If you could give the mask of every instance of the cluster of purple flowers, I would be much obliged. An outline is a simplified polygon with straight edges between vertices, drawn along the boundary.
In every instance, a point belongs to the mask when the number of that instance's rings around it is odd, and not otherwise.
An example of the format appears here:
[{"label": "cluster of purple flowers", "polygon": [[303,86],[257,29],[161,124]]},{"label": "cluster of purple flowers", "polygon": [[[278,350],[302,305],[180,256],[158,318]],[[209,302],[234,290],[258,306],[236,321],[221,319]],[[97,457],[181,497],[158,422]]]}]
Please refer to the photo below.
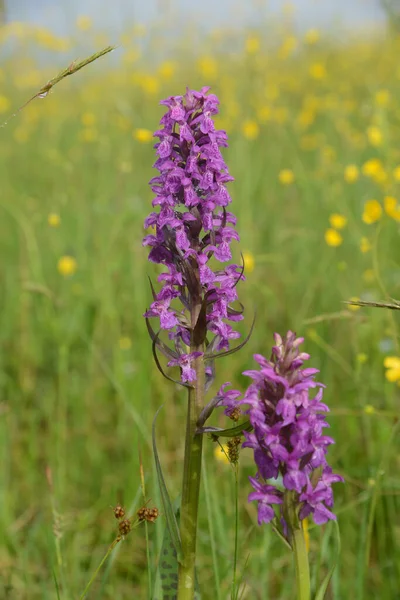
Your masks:
[{"label": "cluster of purple flowers", "polygon": [[[281,516],[286,530],[284,507],[285,491],[294,492],[300,509],[298,516],[300,521],[312,513],[316,525],[336,518],[331,510],[333,503],[332,483],[342,481],[342,477],[333,473],[326,460],[327,447],[335,441],[322,433],[328,426],[324,414],[330,410],[322,401],[323,385],[313,380],[318,370],[311,368],[302,368],[303,362],[309,358],[308,354],[298,351],[304,338],[296,338],[295,334],[289,331],[284,340],[277,333],[270,361],[258,354],[254,356],[260,370],[250,370],[243,372],[253,380],[241,400],[237,399],[240,394],[234,390],[226,390],[224,385],[219,392],[220,404],[226,407],[225,412],[229,415],[238,404],[249,405],[247,412],[253,431],[244,433],[246,439],[243,446],[253,449],[257,472],[256,477],[249,477],[254,491],[249,495],[249,499],[258,501],[258,524],[271,521],[275,516],[274,505],[280,505]],[[269,480],[277,480],[281,476],[283,491]],[[317,388],[317,392],[312,398],[310,392]]]},{"label": "cluster of purple flowers", "polygon": [[154,145],[158,156],[154,166],[160,173],[149,182],[155,195],[152,204],[160,209],[150,214],[145,221],[145,228],[153,227],[155,231],[144,237],[143,244],[150,247],[149,260],[163,265],[167,268],[157,279],[162,285],[145,316],[159,318],[161,330],[168,330],[169,338],[175,342],[175,355],[168,365],[181,367],[183,381],[193,381],[197,375],[191,365],[198,353],[186,353],[185,346],[193,346],[193,332],[198,324],[199,312],[203,318],[204,339],[208,332],[213,335],[211,350],[228,350],[230,341],[240,335],[227,321],[233,322],[242,319],[242,311],[231,308],[231,303],[237,299],[236,285],[243,276],[241,267],[233,264],[227,266],[209,265],[212,260],[225,263],[231,260],[231,241],[240,239],[235,229],[236,219],[226,208],[231,200],[225,184],[232,180],[219,148],[227,146],[227,134],[215,128],[212,116],[218,113],[218,98],[205,87],[200,92],[188,90],[184,96],[173,96],[161,102],[168,110],[161,120],[162,128],[153,134],[160,140]]}]

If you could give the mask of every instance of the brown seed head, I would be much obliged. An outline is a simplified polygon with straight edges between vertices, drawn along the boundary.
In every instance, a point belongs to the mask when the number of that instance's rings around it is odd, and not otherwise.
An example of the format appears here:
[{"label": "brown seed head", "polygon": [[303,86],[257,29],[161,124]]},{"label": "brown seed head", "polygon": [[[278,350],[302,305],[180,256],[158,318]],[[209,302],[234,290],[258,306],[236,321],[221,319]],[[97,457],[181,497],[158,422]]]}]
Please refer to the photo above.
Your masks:
[{"label": "brown seed head", "polygon": [[148,509],[148,512],[147,521],[154,523],[158,517],[159,516],[159,512],[158,508],[154,507],[155,508]]},{"label": "brown seed head", "polygon": [[157,508],[153,508],[141,507],[137,512],[137,514],[139,521],[155,522],[159,515],[159,512]]},{"label": "brown seed head", "polygon": [[125,516],[125,510],[121,505],[117,505],[113,510],[114,510],[114,514],[116,519],[120,520],[121,519]]},{"label": "brown seed head", "polygon": [[120,521],[119,526],[119,530],[120,534],[124,536],[128,535],[131,530],[131,523],[129,519],[125,519],[125,520]]},{"label": "brown seed head", "polygon": [[238,463],[239,457],[239,453],[240,449],[239,447],[241,443],[241,439],[240,435],[230,439],[227,443],[227,449],[228,457],[231,463],[236,464]]},{"label": "brown seed head", "polygon": [[146,516],[148,509],[145,507],[141,507],[137,512],[137,514],[139,521],[143,521],[146,520]]}]

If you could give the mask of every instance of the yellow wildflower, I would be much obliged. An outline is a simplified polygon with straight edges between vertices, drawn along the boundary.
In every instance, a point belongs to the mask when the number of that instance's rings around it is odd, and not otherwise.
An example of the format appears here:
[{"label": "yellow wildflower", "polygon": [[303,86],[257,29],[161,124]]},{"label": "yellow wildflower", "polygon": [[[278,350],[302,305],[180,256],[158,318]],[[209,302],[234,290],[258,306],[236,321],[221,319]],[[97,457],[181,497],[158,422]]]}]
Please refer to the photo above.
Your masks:
[{"label": "yellow wildflower", "polygon": [[90,143],[95,142],[98,138],[98,133],[96,129],[92,127],[83,129],[80,133],[80,139],[85,142]]},{"label": "yellow wildflower", "polygon": [[386,183],[388,179],[388,174],[383,168],[377,172],[372,178],[375,182],[382,185]]},{"label": "yellow wildflower", "polygon": [[308,127],[314,122],[315,118],[315,114],[313,110],[307,109],[303,109],[299,114],[297,118],[297,121],[300,126],[301,127],[306,128]]},{"label": "yellow wildflower", "polygon": [[297,46],[297,40],[295,36],[291,35],[288,35],[284,40],[279,50],[279,56],[282,60],[287,58],[293,53]]},{"label": "yellow wildflower", "polygon": [[216,60],[212,57],[207,56],[201,57],[198,61],[198,65],[201,75],[206,79],[216,79],[218,75],[218,66]]},{"label": "yellow wildflower", "polygon": [[82,124],[87,127],[92,127],[96,122],[96,118],[94,114],[90,112],[86,112],[82,114],[81,119]]},{"label": "yellow wildflower", "polygon": [[372,405],[368,404],[364,406],[364,413],[368,415],[371,415],[375,413],[375,409]]},{"label": "yellow wildflower", "polygon": [[[360,306],[356,305],[351,304],[347,305],[349,310],[352,311],[358,311],[360,308]],[[355,302],[361,300],[357,297],[354,296],[350,298],[350,302],[351,301]]]},{"label": "yellow wildflower", "polygon": [[347,222],[347,218],[345,216],[338,213],[332,213],[334,214],[330,215],[329,220],[331,227],[337,229],[342,229],[346,226]]},{"label": "yellow wildflower", "polygon": [[377,147],[381,145],[382,145],[383,137],[381,130],[376,126],[370,126],[367,130],[367,134],[368,140],[371,146]]},{"label": "yellow wildflower", "polygon": [[135,139],[142,143],[147,143],[151,141],[153,137],[153,133],[150,130],[142,128],[141,128],[134,130],[133,135]]},{"label": "yellow wildflower", "polygon": [[321,150],[321,156],[323,160],[327,163],[331,163],[335,160],[336,156],[336,151],[332,146],[326,145]]},{"label": "yellow wildflower", "polygon": [[147,33],[147,28],[145,24],[143,23],[137,23],[134,27],[133,32],[136,37],[141,38],[145,37]]},{"label": "yellow wildflower", "polygon": [[368,238],[366,237],[362,237],[360,243],[360,249],[362,253],[366,253],[371,250],[371,244]]},{"label": "yellow wildflower", "polygon": [[[129,49],[123,54],[122,59],[125,64],[130,65],[131,65],[138,61],[141,55],[141,51],[138,47],[134,47]],[[135,77],[133,82],[137,82],[136,81]]]},{"label": "yellow wildflower", "polygon": [[393,171],[393,176],[395,180],[395,181],[399,182],[400,180],[400,165],[398,165]]},{"label": "yellow wildflower", "polygon": [[16,127],[13,133],[14,139],[19,143],[24,143],[28,141],[29,137],[29,132],[25,127],[21,126],[17,127]]},{"label": "yellow wildflower", "polygon": [[337,247],[341,245],[343,241],[343,239],[340,233],[336,230],[332,228],[328,228],[325,232],[325,241],[329,247]]},{"label": "yellow wildflower", "polygon": [[245,137],[250,140],[253,140],[257,138],[259,134],[259,127],[256,121],[252,120],[247,120],[243,123],[242,130],[242,131]]},{"label": "yellow wildflower", "polygon": [[387,370],[385,374],[386,379],[390,382],[400,382],[400,358],[393,356],[389,356],[384,359],[384,366]]},{"label": "yellow wildflower", "polygon": [[383,166],[380,160],[378,159],[369,159],[364,163],[362,167],[362,171],[365,176],[373,177],[374,176],[379,172],[383,170]]},{"label": "yellow wildflower", "polygon": [[59,226],[61,221],[60,216],[56,213],[50,213],[48,216],[48,222],[49,226],[53,227],[57,227]]},{"label": "yellow wildflower", "polygon": [[79,30],[84,31],[88,31],[92,26],[92,20],[89,16],[83,15],[78,16],[78,17],[76,21],[76,25]]},{"label": "yellow wildflower", "polygon": [[385,196],[384,199],[384,207],[386,214],[392,218],[397,221],[400,221],[400,208],[396,198],[389,196]]},{"label": "yellow wildflower", "polygon": [[44,27],[38,27],[35,31],[35,37],[37,44],[49,50],[65,52],[69,46],[69,41],[65,38],[60,38],[54,35],[51,31]]},{"label": "yellow wildflower", "polygon": [[364,210],[362,218],[363,222],[367,224],[371,224],[379,221],[382,215],[382,208],[380,204],[377,200],[368,200],[364,205]]},{"label": "yellow wildflower", "polygon": [[321,63],[313,63],[315,64],[311,65],[309,71],[310,75],[313,79],[320,80],[326,78],[327,74],[325,66]]},{"label": "yellow wildflower", "polygon": [[373,269],[368,269],[364,271],[363,276],[363,280],[367,283],[372,283],[375,279],[375,273]]},{"label": "yellow wildflower", "polygon": [[76,272],[77,268],[77,264],[76,259],[70,256],[66,255],[59,259],[57,266],[58,272],[62,275],[66,277],[72,275]]},{"label": "yellow wildflower", "polygon": [[378,106],[385,107],[387,106],[390,100],[390,94],[388,90],[387,89],[383,89],[378,91],[377,91],[375,95],[375,102]]},{"label": "yellow wildflower", "polygon": [[359,176],[359,170],[357,166],[353,164],[352,164],[345,166],[344,174],[344,178],[347,183],[353,183],[358,180]]},{"label": "yellow wildflower", "polygon": [[10,108],[11,104],[9,99],[5,96],[4,95],[0,95],[0,114],[3,113],[7,112]]},{"label": "yellow wildflower", "polygon": [[306,33],[304,38],[306,43],[310,45],[312,45],[318,42],[320,38],[320,32],[316,29],[309,29]]},{"label": "yellow wildflower", "polygon": [[217,460],[223,463],[227,464],[230,462],[228,456],[228,448],[227,444],[222,444],[222,449],[217,443],[214,450],[214,455]]},{"label": "yellow wildflower", "polygon": [[162,78],[166,80],[167,80],[171,79],[174,74],[176,70],[176,64],[172,61],[165,61],[160,65],[159,69],[159,73]]},{"label": "yellow wildflower", "polygon": [[132,342],[130,338],[126,336],[124,336],[119,339],[119,348],[122,350],[127,350],[131,349],[132,345]]},{"label": "yellow wildflower", "polygon": [[295,179],[293,171],[289,169],[284,169],[280,171],[279,176],[279,180],[281,184],[285,185],[289,185],[293,183]]},{"label": "yellow wildflower", "polygon": [[246,40],[245,45],[245,49],[248,54],[255,54],[259,51],[260,47],[260,39],[256,36],[249,36]]},{"label": "yellow wildflower", "polygon": [[158,94],[160,86],[159,82],[155,76],[149,75],[142,75],[140,79],[140,84],[144,92],[145,92],[150,95],[154,96],[154,95]]},{"label": "yellow wildflower", "polygon": [[367,354],[363,353],[358,353],[356,356],[356,361],[361,365],[366,363],[368,359],[368,358]]},{"label": "yellow wildflower", "polygon": [[254,269],[255,264],[255,260],[253,254],[250,252],[245,252],[243,253],[244,267],[245,273],[247,274],[251,273]]},{"label": "yellow wildflower", "polygon": [[264,105],[259,108],[257,112],[258,119],[263,123],[264,123],[270,120],[272,116],[272,111],[270,107],[266,105]]}]

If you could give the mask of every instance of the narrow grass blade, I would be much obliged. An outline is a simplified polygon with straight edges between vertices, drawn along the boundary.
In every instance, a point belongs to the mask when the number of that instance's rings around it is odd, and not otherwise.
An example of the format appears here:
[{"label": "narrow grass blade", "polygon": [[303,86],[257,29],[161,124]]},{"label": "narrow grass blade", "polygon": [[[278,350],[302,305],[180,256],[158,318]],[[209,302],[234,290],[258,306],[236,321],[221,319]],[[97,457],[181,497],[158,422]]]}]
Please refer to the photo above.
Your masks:
[{"label": "narrow grass blade", "polygon": [[392,310],[400,310],[400,302],[394,299],[392,303],[386,302],[373,302],[358,300],[353,300],[349,301],[344,301],[345,304],[356,306],[364,307],[385,308]]},{"label": "narrow grass blade", "polygon": [[156,413],[153,421],[152,430],[152,437],[153,449],[158,479],[164,511],[166,518],[171,542],[176,552],[179,561],[181,558],[181,543],[179,530],[174,510],[171,503],[168,492],[163,475],[161,466],[157,451],[155,426],[157,417],[162,407],[160,407]]},{"label": "narrow grass blade", "polygon": [[337,521],[333,521],[333,525],[335,529],[336,545],[336,552],[334,561],[332,565],[324,579],[321,584],[315,596],[315,600],[324,600],[329,584],[337,564],[339,559],[341,548],[341,544],[339,527]]},{"label": "narrow grass blade", "polygon": [[[146,550],[148,581],[148,592],[150,599],[152,596],[152,574],[150,552],[149,536],[148,527],[148,523],[145,519],[144,525],[145,529]],[[141,486],[142,493],[143,497],[143,502],[145,506],[146,503],[146,493],[145,478],[142,457],[140,446],[139,443],[139,466]]]},{"label": "narrow grass blade", "polygon": [[59,586],[55,571],[56,570],[52,569],[52,573],[55,586],[57,598],[57,600],[61,600]]},{"label": "narrow grass blade", "polygon": [[115,46],[107,46],[107,47],[85,59],[80,61],[76,60],[72,62],[69,66],[60,72],[53,78],[51,79],[45,84],[31,97],[21,106],[17,110],[17,111],[8,118],[0,127],[7,125],[9,120],[14,117],[30,103],[37,98],[45,98],[55,85],[67,77],[72,75],[83,68],[102,57],[115,49]]}]

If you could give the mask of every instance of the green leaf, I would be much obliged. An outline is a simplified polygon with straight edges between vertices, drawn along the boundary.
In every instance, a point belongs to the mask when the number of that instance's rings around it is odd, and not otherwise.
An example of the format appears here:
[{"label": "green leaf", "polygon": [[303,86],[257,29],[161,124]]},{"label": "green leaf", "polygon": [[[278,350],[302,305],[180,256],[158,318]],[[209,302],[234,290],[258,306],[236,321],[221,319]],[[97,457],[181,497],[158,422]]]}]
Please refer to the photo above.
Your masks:
[{"label": "green leaf", "polygon": [[330,581],[339,559],[341,547],[340,534],[339,527],[337,521],[333,521],[333,526],[335,527],[336,539],[336,554],[335,559],[330,569],[321,584],[315,596],[315,600],[324,600]]},{"label": "green leaf", "polygon": [[[169,528],[167,524],[164,532],[163,541],[160,553],[152,600],[176,600],[177,596],[178,580],[178,562],[177,553],[171,537]],[[177,523],[179,519],[179,501],[175,500],[173,508],[174,513]]]},{"label": "green leaf", "polygon": [[182,551],[179,530],[174,510],[172,506],[168,492],[162,472],[161,466],[157,451],[155,426],[157,417],[162,407],[160,407],[155,415],[152,426],[152,439],[153,449],[157,473],[163,506],[170,538],[170,542],[174,547],[178,561],[180,561],[182,557]]},{"label": "green leaf", "polygon": [[222,429],[215,427],[210,426],[200,427],[196,430],[196,433],[211,433],[212,437],[216,439],[220,437],[235,437],[240,435],[244,431],[252,431],[253,428],[250,421],[245,421],[240,424],[232,428]]},{"label": "green leaf", "polygon": [[[160,553],[152,600],[177,600],[178,574],[178,560],[177,553],[171,538],[168,526],[167,525],[164,531],[163,541]],[[173,502],[173,510],[177,523],[179,523],[179,515],[180,497]],[[201,600],[201,596],[199,589],[196,573],[195,574],[195,589],[194,600]]]}]

